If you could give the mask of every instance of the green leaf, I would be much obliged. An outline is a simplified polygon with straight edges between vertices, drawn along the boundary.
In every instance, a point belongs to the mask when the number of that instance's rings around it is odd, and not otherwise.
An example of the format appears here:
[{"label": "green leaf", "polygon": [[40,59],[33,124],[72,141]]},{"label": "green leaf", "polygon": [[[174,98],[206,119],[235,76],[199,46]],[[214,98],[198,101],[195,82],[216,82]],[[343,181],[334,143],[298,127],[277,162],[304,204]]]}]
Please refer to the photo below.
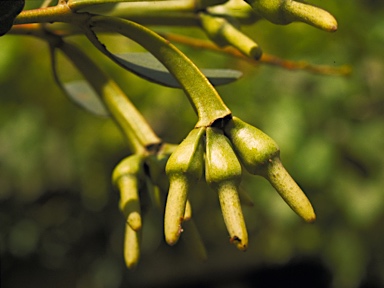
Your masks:
[{"label": "green leaf", "polygon": [[[125,68],[137,75],[149,81],[166,86],[176,88],[181,88],[180,84],[177,81],[168,71],[164,65],[151,54],[146,52],[134,52],[130,53],[120,54],[113,55],[118,63]],[[240,71],[228,69],[200,69],[203,73],[214,86],[227,84],[235,81],[243,75]]]},{"label": "green leaf", "polygon": [[70,99],[81,107],[90,112],[96,115],[100,116],[109,117],[109,113],[104,104],[100,99],[96,93],[88,83],[84,80],[80,80],[78,81],[74,81],[62,84],[63,89],[67,95]]},{"label": "green leaf", "polygon": [[106,107],[100,98],[87,81],[83,80],[74,81],[63,83],[60,79],[58,73],[57,64],[57,60],[54,47],[50,47],[51,66],[54,78],[54,79],[57,84],[68,98],[81,107],[89,112],[99,116],[108,117],[110,116],[108,111]]}]

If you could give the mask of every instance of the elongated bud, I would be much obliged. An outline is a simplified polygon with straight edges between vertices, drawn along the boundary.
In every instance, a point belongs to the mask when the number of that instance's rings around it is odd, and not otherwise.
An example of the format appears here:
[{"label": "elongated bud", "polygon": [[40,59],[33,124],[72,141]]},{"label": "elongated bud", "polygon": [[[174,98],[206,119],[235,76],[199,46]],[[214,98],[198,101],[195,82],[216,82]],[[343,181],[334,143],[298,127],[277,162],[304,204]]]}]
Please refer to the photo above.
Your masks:
[{"label": "elongated bud", "polygon": [[235,117],[234,117],[225,125],[225,133],[231,141],[239,158],[248,171],[252,174],[260,175],[266,178],[272,185],[291,208],[306,221],[310,222],[314,221],[316,217],[312,205],[304,193],[284,168],[280,160],[279,149],[276,143],[267,135],[260,130],[250,125]]},{"label": "elongated bud", "polygon": [[232,148],[230,143],[221,130],[214,128],[207,128],[206,137],[206,180],[210,187],[218,193],[219,198],[224,221],[231,238],[231,243],[235,244],[238,249],[242,250],[246,250],[248,243],[248,236],[238,194],[238,188],[241,181],[242,170],[239,162]]},{"label": "elongated bud", "polygon": [[126,225],[124,241],[124,258],[126,265],[129,269],[132,269],[136,267],[138,263],[140,256],[140,235],[141,231],[136,231],[131,228],[130,225]]},{"label": "elongated bud", "polygon": [[326,31],[332,32],[337,30],[337,21],[330,13],[320,8],[307,4],[290,0],[244,0],[250,4],[255,11],[261,16],[273,23],[285,25],[295,21],[303,22]]},{"label": "elongated bud", "polygon": [[205,13],[200,13],[201,24],[208,37],[218,45],[221,46],[225,46],[229,45],[235,47],[245,55],[251,58],[255,59],[259,59],[262,54],[260,47],[254,41],[244,34],[225,18],[213,16]]},{"label": "elongated bud", "polygon": [[128,157],[121,161],[116,167],[113,172],[112,178],[114,183],[118,188],[120,192],[120,208],[125,216],[128,224],[132,229],[136,231],[141,229],[142,225],[140,203],[138,191],[139,191],[140,180],[139,179],[143,177],[143,156],[134,154]]},{"label": "elongated bud", "polygon": [[182,231],[181,224],[184,219],[188,193],[192,186],[196,184],[203,174],[204,164],[203,136],[205,132],[205,128],[196,128],[190,132],[188,136],[183,141],[172,154],[169,159],[166,166],[166,173],[169,179],[170,184],[165,211],[164,222],[164,227],[165,237],[168,244],[173,245],[178,241],[181,231]]},{"label": "elongated bud", "polygon": [[247,171],[253,174],[261,174],[264,166],[268,164],[268,161],[276,156],[279,156],[280,151],[275,141],[262,131],[234,116],[232,119],[228,121],[225,127],[225,133],[230,140],[236,152]]}]

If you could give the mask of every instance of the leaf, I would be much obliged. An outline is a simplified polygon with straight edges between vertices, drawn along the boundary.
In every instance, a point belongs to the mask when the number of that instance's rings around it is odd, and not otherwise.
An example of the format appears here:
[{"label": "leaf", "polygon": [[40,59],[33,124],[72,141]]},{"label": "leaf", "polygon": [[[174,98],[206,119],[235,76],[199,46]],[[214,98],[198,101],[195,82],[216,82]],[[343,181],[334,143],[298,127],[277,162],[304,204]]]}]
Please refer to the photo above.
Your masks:
[{"label": "leaf", "polygon": [[58,86],[59,86],[69,99],[87,111],[99,116],[109,117],[109,113],[107,109],[96,93],[88,83],[84,80],[73,81],[64,83],[59,79],[56,59],[55,48],[51,47],[50,51],[51,61],[51,66],[54,78]]},{"label": "leaf", "polygon": [[104,104],[95,92],[88,83],[84,80],[80,80],[61,84],[65,92],[70,99],[81,107],[90,112],[96,115],[100,116],[109,117],[109,113]]},{"label": "leaf", "polygon": [[[180,84],[176,80],[168,71],[164,65],[151,54],[146,52],[131,52],[133,53],[117,54],[112,54],[116,61],[122,66],[137,75],[149,81],[166,86],[176,88],[181,88]],[[211,84],[215,86],[227,84],[235,81],[243,75],[240,71],[228,69],[201,69],[201,70],[211,83]]]}]

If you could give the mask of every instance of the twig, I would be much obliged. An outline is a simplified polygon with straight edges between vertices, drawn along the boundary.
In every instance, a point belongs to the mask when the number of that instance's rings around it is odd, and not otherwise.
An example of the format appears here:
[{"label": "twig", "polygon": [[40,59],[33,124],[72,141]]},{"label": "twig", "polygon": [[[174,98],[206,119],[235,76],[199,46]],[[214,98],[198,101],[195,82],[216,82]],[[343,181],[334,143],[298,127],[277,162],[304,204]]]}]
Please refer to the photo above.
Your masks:
[{"label": "twig", "polygon": [[304,70],[313,73],[317,74],[330,75],[339,75],[343,76],[351,74],[352,69],[349,65],[345,65],[333,67],[326,65],[317,65],[311,64],[305,61],[295,61],[283,59],[276,56],[265,53],[264,52],[259,60],[255,60],[245,56],[240,51],[233,47],[228,46],[223,48],[217,46],[211,42],[206,40],[189,37],[171,33],[160,33],[165,39],[192,47],[192,48],[209,50],[230,55],[235,57],[246,61],[254,65],[258,65],[261,63],[269,65],[278,66],[285,69],[292,70]]}]

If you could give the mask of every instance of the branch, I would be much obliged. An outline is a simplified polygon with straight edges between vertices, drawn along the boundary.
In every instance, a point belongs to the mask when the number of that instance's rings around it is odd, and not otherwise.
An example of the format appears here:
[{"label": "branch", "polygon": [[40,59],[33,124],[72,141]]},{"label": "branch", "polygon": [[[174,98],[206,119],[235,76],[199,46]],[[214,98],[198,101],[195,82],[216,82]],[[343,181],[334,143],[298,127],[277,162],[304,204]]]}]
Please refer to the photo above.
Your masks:
[{"label": "branch", "polygon": [[316,65],[303,61],[294,61],[282,59],[276,56],[265,53],[263,53],[260,59],[256,60],[246,56],[234,47],[229,47],[221,48],[209,41],[170,33],[160,33],[161,36],[170,41],[186,45],[196,49],[203,49],[225,54],[238,58],[254,65],[264,64],[268,65],[277,66],[289,70],[302,70],[316,74],[331,75],[339,75],[343,76],[351,74],[352,70],[349,65],[344,65],[336,67],[333,67],[325,65]]},{"label": "branch", "polygon": [[97,28],[105,28],[110,31],[113,31],[129,38],[138,43],[155,56],[169,71],[177,80],[180,84],[198,115],[199,119],[196,127],[205,127],[210,126],[214,121],[224,118],[232,113],[224,103],[215,89],[204,75],[196,66],[196,65],[171,43],[154,32],[145,27],[131,21],[105,16],[95,16],[90,19],[90,26]]}]

